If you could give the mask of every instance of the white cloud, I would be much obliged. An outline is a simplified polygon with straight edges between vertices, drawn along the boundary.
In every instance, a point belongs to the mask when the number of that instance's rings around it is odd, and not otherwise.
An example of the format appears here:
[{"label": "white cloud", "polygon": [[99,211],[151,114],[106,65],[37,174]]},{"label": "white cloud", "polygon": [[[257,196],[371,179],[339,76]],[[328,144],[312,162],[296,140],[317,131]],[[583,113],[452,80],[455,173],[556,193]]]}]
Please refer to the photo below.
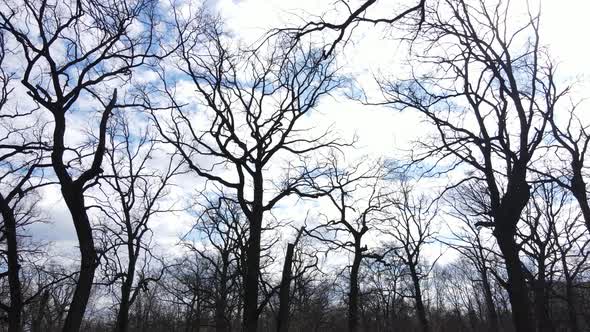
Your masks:
[{"label": "white cloud", "polygon": [[[358,134],[359,140],[356,150],[350,150],[350,161],[365,155],[373,157],[400,157],[416,138],[425,134],[425,126],[414,113],[394,111],[383,107],[366,107],[357,102],[341,98],[325,98],[316,111],[306,117],[303,126],[313,125],[320,131],[333,124],[336,131],[346,140]],[[303,16],[326,14],[327,19],[343,20],[342,12],[332,11],[333,2],[312,0],[286,1],[280,0],[218,0],[215,5],[233,34],[247,45],[256,42],[271,28],[289,25],[297,25],[304,22]],[[543,1],[542,40],[549,45],[551,53],[559,62],[565,78],[590,75],[590,63],[587,59],[589,47],[580,37],[590,30],[590,22],[586,18],[590,3],[573,0]],[[368,90],[375,89],[372,75],[381,73],[394,74],[401,72],[407,53],[398,43],[385,37],[396,32],[379,27],[360,27],[355,33],[354,43],[350,43],[338,60],[345,72],[355,75],[360,86]],[[53,222],[49,225],[39,225],[31,228],[35,236],[56,242],[57,247],[70,250],[75,245],[75,234],[71,219],[60,197],[59,188],[55,186],[43,189],[41,206]],[[163,247],[172,246],[179,235],[187,231],[192,219],[190,215],[181,213],[168,216],[158,216],[153,223],[155,241]],[[319,203],[303,204],[294,198],[282,202],[279,216],[301,222],[310,209],[318,209]],[[196,188],[202,187],[203,181],[195,178],[193,173],[180,177],[178,188],[174,189],[174,196],[180,198],[193,194]],[[80,140],[79,130],[86,127],[88,112],[75,118],[67,124],[75,129],[69,139]],[[190,83],[182,81],[178,84],[179,97],[184,101],[194,102],[194,89]],[[153,73],[146,71],[137,74],[137,80],[144,83],[156,79]],[[204,116],[197,116],[195,121],[204,122]]]}]

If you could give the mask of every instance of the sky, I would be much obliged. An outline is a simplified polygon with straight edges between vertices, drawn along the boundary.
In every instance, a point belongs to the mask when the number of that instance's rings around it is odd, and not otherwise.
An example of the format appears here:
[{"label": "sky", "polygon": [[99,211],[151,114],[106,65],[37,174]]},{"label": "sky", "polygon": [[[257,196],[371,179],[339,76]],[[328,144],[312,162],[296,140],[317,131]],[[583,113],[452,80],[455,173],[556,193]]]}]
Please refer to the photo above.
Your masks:
[{"label": "sky", "polygon": [[[352,161],[367,155],[371,158],[395,157],[414,140],[425,132],[421,119],[410,113],[402,113],[383,107],[369,107],[344,98],[325,98],[316,111],[305,120],[309,123],[332,124],[341,137],[358,136],[357,148],[346,157]],[[334,1],[302,0],[218,0],[208,2],[208,6],[219,13],[234,36],[245,44],[255,43],[271,28],[299,25],[311,17],[325,13],[326,17],[339,21],[343,19],[340,11],[334,9]],[[590,22],[586,17],[590,9],[590,2],[579,0],[542,0],[542,43],[548,46],[552,57],[557,60],[563,81],[586,80],[590,78],[589,44],[584,40],[590,29]],[[408,55],[406,51],[390,38],[396,32],[370,26],[358,29],[338,59],[344,71],[356,77],[363,88],[373,86],[372,75],[382,73],[394,75],[402,70]],[[70,217],[60,196],[59,187],[44,187],[40,208],[47,213],[49,222],[33,226],[30,230],[33,237],[50,243],[55,253],[61,257],[73,259],[77,257],[75,234]],[[180,235],[187,231],[192,223],[191,216],[183,213],[157,218],[153,221],[154,239],[158,246],[165,248],[177,242]],[[318,209],[317,205],[302,204],[293,198],[284,202],[276,213],[281,218],[302,219],[311,210]],[[181,189],[174,194],[180,196],[201,183],[197,179],[183,178]],[[577,84],[575,96],[581,98],[590,96],[586,84]],[[381,13],[392,9],[383,7],[374,11]],[[523,7],[526,1],[512,0]],[[383,1],[394,7],[400,3]]]}]

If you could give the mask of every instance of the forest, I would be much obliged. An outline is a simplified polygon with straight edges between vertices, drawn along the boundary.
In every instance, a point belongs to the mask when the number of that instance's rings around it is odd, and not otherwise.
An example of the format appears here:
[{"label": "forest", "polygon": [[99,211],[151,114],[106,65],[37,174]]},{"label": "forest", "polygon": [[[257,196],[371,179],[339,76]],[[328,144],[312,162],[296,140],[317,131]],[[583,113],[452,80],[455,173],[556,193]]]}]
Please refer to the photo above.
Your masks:
[{"label": "forest", "polygon": [[[583,31],[555,30],[575,18],[561,16],[556,26],[544,21],[554,11],[542,0],[336,0],[332,1],[180,0],[1,0],[0,15],[0,332],[87,332],[374,331],[425,332],[486,331],[527,332],[590,331],[590,202],[588,198],[590,126],[583,67],[555,55],[564,51],[544,37],[556,34],[581,48]],[[581,8],[569,8],[567,15],[588,12]]]}]

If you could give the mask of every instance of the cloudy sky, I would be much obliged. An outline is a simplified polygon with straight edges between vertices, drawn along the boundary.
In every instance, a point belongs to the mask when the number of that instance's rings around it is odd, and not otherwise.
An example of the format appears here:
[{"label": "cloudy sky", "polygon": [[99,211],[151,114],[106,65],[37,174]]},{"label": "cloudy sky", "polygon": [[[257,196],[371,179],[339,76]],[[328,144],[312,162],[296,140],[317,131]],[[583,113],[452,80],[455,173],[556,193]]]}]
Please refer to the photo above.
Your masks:
[{"label": "cloudy sky", "polygon": [[[356,134],[359,139],[356,149],[348,157],[352,160],[367,155],[373,158],[396,156],[425,130],[421,125],[421,120],[411,113],[402,113],[381,107],[368,107],[343,98],[335,99],[328,98],[322,101],[319,110],[305,120],[311,123],[332,124],[342,137],[351,137]],[[220,0],[208,2],[208,6],[219,13],[225,20],[227,28],[244,44],[256,43],[271,27],[296,26],[317,15],[322,15],[337,22],[343,19],[341,8],[334,5],[337,1],[299,0]],[[589,44],[584,40],[590,29],[590,21],[586,19],[590,8],[590,2],[579,0],[542,0],[542,43],[548,46],[553,57],[558,61],[562,79],[587,81],[590,77]],[[363,26],[356,30],[352,41],[338,59],[344,71],[354,76],[363,88],[371,87],[373,74],[402,75],[403,65],[408,57],[407,51],[391,38],[397,32],[388,30],[383,27]],[[45,188],[41,207],[49,217],[50,223],[35,226],[31,230],[35,238],[51,242],[55,251],[66,256],[76,253],[75,235],[69,214],[60,198],[59,187]],[[180,235],[189,228],[192,220],[190,216],[181,213],[165,218],[157,218],[152,225],[156,242],[163,246],[175,243]],[[278,215],[283,218],[302,219],[309,209],[317,209],[317,206],[302,204],[293,199],[282,204]],[[579,84],[575,96],[585,97],[586,84]],[[187,190],[200,182],[196,180],[183,183],[182,190]],[[375,7],[372,14],[392,11],[390,7]],[[394,8],[400,4],[396,1],[383,1]],[[524,8],[525,0],[513,0]]]}]

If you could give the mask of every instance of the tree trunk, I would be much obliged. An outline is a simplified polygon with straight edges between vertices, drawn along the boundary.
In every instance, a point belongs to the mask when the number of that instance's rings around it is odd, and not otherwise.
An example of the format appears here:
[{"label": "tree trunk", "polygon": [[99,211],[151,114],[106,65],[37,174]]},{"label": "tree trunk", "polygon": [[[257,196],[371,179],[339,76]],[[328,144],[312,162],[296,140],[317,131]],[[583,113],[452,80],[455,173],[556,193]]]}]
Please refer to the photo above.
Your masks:
[{"label": "tree trunk", "polygon": [[247,267],[244,293],[245,297],[244,302],[244,307],[243,330],[247,332],[257,332],[258,314],[258,282],[260,263],[260,249],[262,222],[262,207],[256,207],[254,211],[255,217],[250,219],[249,226],[250,227],[247,254]]},{"label": "tree trunk", "polygon": [[530,199],[530,188],[526,180],[526,167],[514,165],[514,170],[509,181],[506,192],[499,205],[494,212],[494,219],[495,227],[493,233],[496,239],[504,259],[508,277],[508,282],[507,289],[512,310],[512,317],[516,332],[534,332],[528,288],[519,256],[519,250],[515,239],[517,227],[522,211]]},{"label": "tree trunk", "polygon": [[[512,317],[516,332],[534,332],[530,312],[530,303],[528,290],[518,253],[517,245],[512,235],[504,234],[498,234],[496,237],[501,251],[504,257],[508,276],[508,289],[507,289],[512,310]],[[499,230],[496,227],[495,234]]]},{"label": "tree trunk", "polygon": [[279,302],[279,312],[277,322],[277,332],[288,332],[289,316],[290,288],[291,277],[292,273],[292,262],[294,250],[294,244],[288,243],[287,250],[284,265],[282,273],[282,278],[280,287]]},{"label": "tree trunk", "polygon": [[69,308],[62,331],[65,332],[78,332],[81,326],[93,283],[94,275],[97,265],[97,255],[94,244],[91,225],[86,210],[82,188],[71,188],[74,186],[68,186],[62,185],[62,194],[71,214],[75,227],[80,249],[81,257],[80,271],[73,297],[71,302]]},{"label": "tree trunk", "polygon": [[562,257],[561,259],[563,266],[564,272],[566,285],[566,299],[568,311],[569,323],[571,332],[578,332],[580,331],[577,314],[575,302],[575,293],[571,276],[567,270],[567,262],[565,257],[562,253]]},{"label": "tree trunk", "polygon": [[228,323],[225,315],[226,307],[226,301],[225,297],[221,297],[216,301],[215,314],[215,325],[216,323],[215,331],[218,332],[227,332],[228,330]]},{"label": "tree trunk", "polygon": [[416,266],[414,264],[410,264],[409,267],[412,280],[414,288],[414,291],[416,310],[421,327],[423,332],[429,332],[430,329],[426,314],[426,312],[423,301],[421,292],[420,281],[416,270]]},{"label": "tree trunk", "polygon": [[498,317],[491,289],[487,272],[487,268],[484,266],[481,273],[482,275],[482,284],[484,292],[484,296],[486,305],[486,309],[488,321],[489,331],[492,332],[499,331]]},{"label": "tree trunk", "polygon": [[229,324],[228,320],[226,316],[227,296],[227,278],[229,262],[228,254],[225,252],[222,256],[222,265],[223,263],[221,274],[219,277],[219,288],[217,294],[217,298],[215,304],[215,318],[216,332],[227,332],[229,329],[228,323]]},{"label": "tree trunk", "polygon": [[184,331],[187,332],[192,332],[193,311],[193,310],[192,306],[189,310],[191,310],[190,311],[186,319],[185,323],[185,327]]},{"label": "tree trunk", "polygon": [[115,332],[127,332],[128,330],[129,314],[130,302],[131,288],[134,276],[134,269],[132,269],[127,275],[121,288],[121,300],[118,311]]},{"label": "tree trunk", "polygon": [[16,225],[16,220],[13,209],[10,207],[8,202],[0,194],[0,209],[4,222],[5,234],[7,245],[7,258],[8,278],[10,297],[10,304],[8,312],[8,332],[18,332],[22,331],[22,309],[23,305],[22,292],[19,273],[20,267],[18,255],[19,255],[18,248]]},{"label": "tree trunk", "polygon": [[348,312],[348,328],[349,332],[356,332],[358,329],[358,303],[359,291],[358,278],[361,260],[362,260],[362,254],[360,244],[355,244],[355,251],[353,261],[351,268],[350,278]]},{"label": "tree trunk", "polygon": [[547,288],[545,278],[545,270],[544,257],[541,257],[538,262],[538,275],[537,279],[533,281],[534,293],[534,307],[538,332],[548,332],[553,331],[552,323],[549,317],[549,313],[547,295]]},{"label": "tree trunk", "polygon": [[[56,104],[55,109],[50,110],[54,116],[53,148],[51,158],[53,169],[60,182],[62,195],[70,213],[74,224],[81,254],[79,274],[75,289],[63,327],[62,332],[79,332],[93,284],[95,270],[98,264],[98,259],[93,239],[92,228],[87,212],[84,199],[84,189],[85,181],[93,179],[97,174],[83,173],[87,178],[74,181],[68,172],[63,160],[63,156],[66,150],[64,140],[66,129],[65,111],[60,105]],[[116,89],[113,97],[101,120],[101,136],[106,129],[106,123],[116,99]],[[99,173],[105,146],[98,145],[93,162],[93,166],[98,165],[93,171]]]},{"label": "tree trunk", "polygon": [[574,162],[572,165],[573,175],[571,181],[571,190],[573,195],[576,199],[579,204],[587,229],[590,231],[590,206],[587,195],[586,186],[583,176],[581,172],[581,167],[578,167]]}]

